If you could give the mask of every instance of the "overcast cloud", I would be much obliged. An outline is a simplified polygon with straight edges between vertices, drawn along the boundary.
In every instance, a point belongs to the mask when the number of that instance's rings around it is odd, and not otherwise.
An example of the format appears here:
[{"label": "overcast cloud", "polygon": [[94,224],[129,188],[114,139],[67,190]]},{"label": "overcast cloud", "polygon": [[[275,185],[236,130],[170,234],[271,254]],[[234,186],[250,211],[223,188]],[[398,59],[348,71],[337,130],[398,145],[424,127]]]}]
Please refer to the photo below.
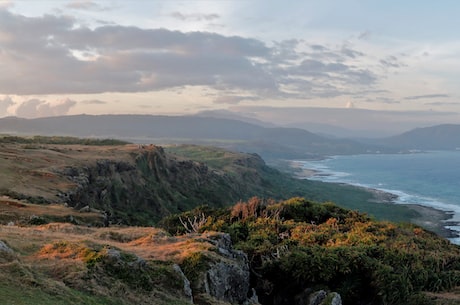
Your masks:
[{"label": "overcast cloud", "polygon": [[[350,45],[342,45],[335,48],[318,45],[312,45],[294,40],[275,42],[270,46],[260,40],[205,32],[182,32],[163,29],[143,29],[138,27],[117,25],[101,26],[93,29],[81,26],[72,17],[47,15],[40,17],[25,17],[3,10],[0,13],[0,41],[3,46],[0,58],[2,72],[0,76],[0,93],[23,95],[99,93],[108,92],[142,92],[189,86],[207,86],[221,91],[238,90],[262,97],[279,98],[288,96],[298,98],[326,97],[352,94],[364,87],[371,87],[378,83],[380,75],[370,66],[357,66],[346,60],[367,56]],[[79,1],[68,4],[74,8],[84,9],[91,8],[96,4],[86,1]],[[37,109],[34,102],[30,101],[17,111],[28,114],[30,109]],[[196,18],[215,19],[218,15],[188,16],[181,14],[181,18]],[[233,105],[238,99],[220,98],[215,102],[222,103],[226,100]]]},{"label": "overcast cloud", "polygon": [[76,105],[76,102],[69,99],[60,102],[55,104],[51,104],[43,100],[35,99],[30,99],[20,104],[20,105],[16,110],[16,114],[18,117],[31,118],[41,117],[48,116],[53,116],[66,115],[71,108]]},{"label": "overcast cloud", "polygon": [[10,113],[8,111],[9,107],[15,104],[11,97],[8,96],[3,99],[0,99],[0,116],[6,116]]},{"label": "overcast cloud", "polygon": [[446,98],[451,97],[447,94],[429,94],[427,95],[423,95],[411,96],[405,97],[405,99],[410,100],[428,99],[437,98]]},{"label": "overcast cloud", "polygon": [[[192,113],[200,110],[225,109],[231,106],[311,107],[343,108],[353,104],[355,108],[402,111],[409,110],[460,111],[460,105],[454,102],[459,98],[460,45],[455,30],[460,26],[455,10],[460,8],[456,2],[434,4],[423,1],[416,5],[403,2],[396,7],[386,2],[376,2],[371,5],[350,5],[346,0],[298,1],[288,5],[277,0],[225,1],[166,0],[146,1],[99,0],[21,1],[0,0],[0,115],[38,116],[71,113],[128,113],[177,114]],[[395,16],[390,24],[386,16]]]}]

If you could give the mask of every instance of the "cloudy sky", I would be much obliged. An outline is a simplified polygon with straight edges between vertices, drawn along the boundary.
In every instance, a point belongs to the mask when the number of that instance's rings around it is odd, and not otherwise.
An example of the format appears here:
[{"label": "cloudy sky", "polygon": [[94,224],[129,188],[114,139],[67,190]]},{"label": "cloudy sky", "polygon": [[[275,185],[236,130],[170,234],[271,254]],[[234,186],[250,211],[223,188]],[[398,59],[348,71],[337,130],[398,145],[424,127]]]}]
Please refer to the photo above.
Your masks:
[{"label": "cloudy sky", "polygon": [[460,35],[460,1],[452,0],[435,1],[429,0],[315,0],[293,1],[269,0],[186,0],[78,1],[0,0],[0,116],[36,117],[69,114],[135,113],[140,114],[181,114],[216,109],[256,109],[260,107],[306,107],[355,108],[388,111],[407,111],[460,112]]}]

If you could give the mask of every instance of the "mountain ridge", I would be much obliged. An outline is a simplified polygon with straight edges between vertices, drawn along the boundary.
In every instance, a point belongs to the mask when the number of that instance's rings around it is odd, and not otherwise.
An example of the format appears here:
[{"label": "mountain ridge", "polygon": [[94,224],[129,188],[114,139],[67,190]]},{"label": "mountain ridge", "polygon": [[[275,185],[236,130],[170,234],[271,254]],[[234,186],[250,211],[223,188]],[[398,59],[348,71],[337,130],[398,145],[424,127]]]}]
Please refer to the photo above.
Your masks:
[{"label": "mountain ridge", "polygon": [[460,124],[442,124],[429,127],[417,128],[395,136],[382,139],[377,143],[388,146],[406,149],[433,150],[456,150],[460,149]]},{"label": "mountain ridge", "polygon": [[166,144],[170,143],[201,144],[213,145],[233,150],[259,154],[266,159],[307,158],[315,158],[325,155],[363,153],[382,150],[384,148],[345,139],[333,139],[321,136],[300,128],[266,127],[237,120],[207,117],[185,116],[118,115],[76,115],[33,119],[9,118],[0,119],[0,132],[4,133],[60,135],[83,137],[113,137],[140,143]]}]

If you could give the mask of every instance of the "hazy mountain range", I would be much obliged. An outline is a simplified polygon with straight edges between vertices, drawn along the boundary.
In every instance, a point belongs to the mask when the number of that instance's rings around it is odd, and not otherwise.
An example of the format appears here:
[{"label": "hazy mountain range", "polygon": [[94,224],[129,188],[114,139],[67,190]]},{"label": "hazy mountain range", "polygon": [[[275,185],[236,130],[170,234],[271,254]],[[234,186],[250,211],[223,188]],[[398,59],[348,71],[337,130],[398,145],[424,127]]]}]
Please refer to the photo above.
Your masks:
[{"label": "hazy mountain range", "polygon": [[61,135],[81,137],[114,138],[127,140],[137,143],[171,144],[176,143],[191,143],[212,145],[245,152],[257,153],[266,158],[308,158],[325,155],[349,154],[387,152],[396,152],[404,150],[419,149],[429,150],[456,149],[460,147],[460,125],[442,125],[412,130],[397,136],[377,139],[357,140],[334,138],[316,134],[300,128],[289,128],[277,127],[261,121],[250,122],[250,118],[246,118],[245,121],[234,119],[239,117],[226,114],[228,118],[222,117],[225,113],[217,117],[205,116],[213,113],[192,116],[163,116],[141,115],[85,115],[65,116],[31,119],[23,119],[15,117],[0,118],[0,133],[7,134],[34,135]]},{"label": "hazy mountain range", "polygon": [[[284,107],[248,106],[237,105],[229,108],[228,112],[230,112],[234,115],[256,119],[261,121],[272,122],[281,127],[292,127],[305,129],[318,134],[324,134],[337,137],[356,138],[379,138],[397,135],[416,128],[433,126],[443,124],[460,124],[460,114],[455,112],[445,112],[432,110],[420,111],[402,111],[374,110],[358,108],[294,107]],[[215,110],[218,113],[223,110]]]}]

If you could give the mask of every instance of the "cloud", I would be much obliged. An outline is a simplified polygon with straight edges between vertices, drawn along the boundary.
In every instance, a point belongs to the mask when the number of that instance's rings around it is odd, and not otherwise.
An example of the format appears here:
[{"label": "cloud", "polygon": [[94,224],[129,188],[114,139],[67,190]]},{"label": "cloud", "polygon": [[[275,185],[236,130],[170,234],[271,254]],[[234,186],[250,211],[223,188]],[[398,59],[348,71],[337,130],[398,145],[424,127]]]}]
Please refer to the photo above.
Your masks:
[{"label": "cloud", "polygon": [[391,104],[400,104],[400,101],[395,100],[391,98],[385,97],[375,97],[377,98],[370,99],[366,99],[365,102],[373,103],[378,102],[376,103]]},{"label": "cloud", "polygon": [[439,98],[446,98],[451,97],[447,94],[427,94],[429,95],[425,95],[409,96],[404,98],[407,100],[417,100],[422,99]]},{"label": "cloud", "polygon": [[369,40],[371,37],[372,33],[369,31],[365,31],[363,32],[358,35],[358,39],[361,40]]},{"label": "cloud", "polygon": [[275,87],[273,79],[269,73],[253,62],[253,58],[268,56],[269,50],[261,41],[236,36],[226,37],[218,34],[197,32],[185,33],[163,29],[147,30],[135,27],[115,26],[102,26],[93,30],[85,27],[75,27],[75,20],[69,17],[57,17],[48,15],[34,18],[19,16],[6,12],[0,12],[0,37],[8,37],[2,42],[5,52],[0,53],[2,72],[0,76],[0,93],[12,93],[24,95],[33,94],[95,93],[110,92],[142,92],[175,87],[201,85],[222,88],[254,89]]},{"label": "cloud", "polygon": [[424,103],[424,105],[431,105],[438,106],[453,105],[460,106],[460,102],[431,102],[427,103]]},{"label": "cloud", "polygon": [[258,98],[251,96],[237,96],[233,95],[231,96],[222,96],[218,97],[213,101],[215,105],[216,104],[228,104],[235,105],[240,103],[241,101],[246,100],[257,100]]},{"label": "cloud", "polygon": [[6,9],[10,8],[14,6],[14,3],[10,0],[0,0],[0,9]]},{"label": "cloud", "polygon": [[19,117],[32,118],[41,117],[58,116],[67,114],[72,107],[78,103],[70,99],[66,99],[56,104],[52,104],[43,100],[35,99],[31,99],[24,102],[17,107],[16,111],[16,115]]},{"label": "cloud", "polygon": [[95,100],[88,100],[80,101],[80,103],[88,105],[99,105],[108,104],[106,103],[108,102],[99,100],[93,99]]},{"label": "cloud", "polygon": [[77,0],[71,2],[66,5],[67,8],[78,10],[98,11],[104,11],[109,9],[107,7],[103,7],[96,3],[96,2],[88,0]]},{"label": "cloud", "polygon": [[174,18],[177,19],[184,21],[212,21],[220,18],[221,17],[217,14],[201,14],[197,13],[191,14],[185,14],[178,12],[174,12],[170,15]]},{"label": "cloud", "polygon": [[392,56],[388,56],[385,58],[380,60],[380,64],[386,68],[398,68],[404,66],[396,56],[390,55]]},{"label": "cloud", "polygon": [[0,100],[0,116],[5,116],[9,114],[8,109],[11,106],[15,104],[13,100],[9,97],[8,96]]},{"label": "cloud", "polygon": [[[363,64],[373,59],[350,44],[335,46],[314,44],[294,39],[267,44],[259,40],[237,36],[227,36],[206,32],[183,32],[164,29],[145,29],[133,26],[103,25],[93,28],[82,26],[74,17],[46,15],[38,17],[27,17],[0,10],[0,44],[2,48],[0,55],[0,94],[34,95],[51,94],[85,94],[111,92],[144,92],[195,86],[203,86],[224,92],[237,92],[236,96],[256,96],[260,99],[265,98],[281,99],[287,97],[301,99],[317,97],[322,98],[354,94],[375,88],[382,77],[376,63]],[[219,15],[187,15],[176,13],[175,18],[210,20],[218,19]],[[78,9],[94,9],[94,1],[76,1],[69,4]],[[31,102],[25,109],[40,107]],[[366,58],[358,66],[357,59],[361,57]],[[231,103],[237,103],[237,98],[227,99]],[[217,99],[217,104],[224,101]]]},{"label": "cloud", "polygon": [[151,105],[139,105],[136,107],[143,109],[150,109],[154,107]]}]

